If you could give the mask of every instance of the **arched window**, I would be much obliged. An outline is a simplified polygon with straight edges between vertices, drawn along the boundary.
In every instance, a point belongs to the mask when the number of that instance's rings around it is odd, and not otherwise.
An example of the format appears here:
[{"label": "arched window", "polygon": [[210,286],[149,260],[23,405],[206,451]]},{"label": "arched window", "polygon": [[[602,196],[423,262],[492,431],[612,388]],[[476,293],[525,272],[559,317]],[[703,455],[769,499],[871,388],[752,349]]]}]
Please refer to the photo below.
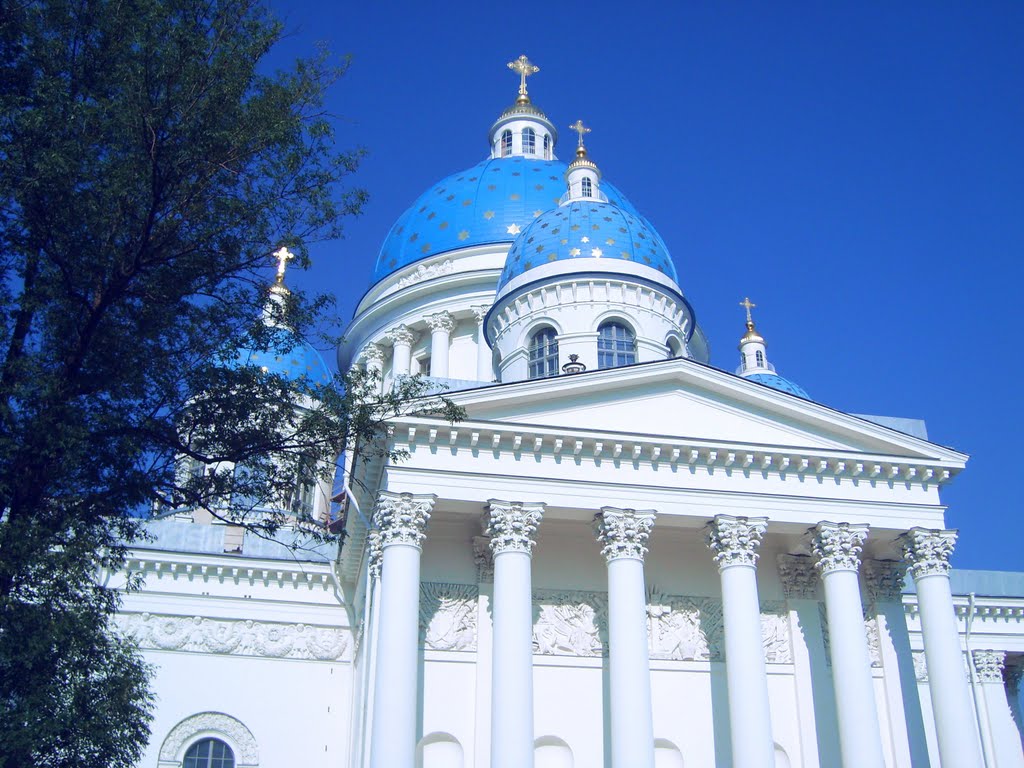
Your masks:
[{"label": "arched window", "polygon": [[669,359],[677,358],[683,356],[682,345],[679,340],[674,337],[669,337],[666,342],[669,351],[668,356]]},{"label": "arched window", "polygon": [[588,177],[584,177],[582,180],[582,197],[592,197],[593,195],[592,180]]},{"label": "arched window", "polygon": [[535,332],[531,339],[528,350],[529,356],[529,379],[535,379],[556,376],[558,372],[558,344],[555,330],[549,326]]},{"label": "arched window", "polygon": [[315,466],[311,458],[307,456],[302,456],[297,467],[296,482],[289,495],[287,507],[298,517],[308,519],[312,518],[315,510],[315,493],[317,485],[317,480]]},{"label": "arched window", "polygon": [[527,127],[522,132],[523,153],[532,155],[536,153],[536,135],[534,129]]},{"label": "arched window", "polygon": [[599,334],[598,343],[598,367],[602,369],[629,365],[636,362],[635,337],[632,331],[623,324],[616,322],[609,322],[601,325],[598,330]]},{"label": "arched window", "polygon": [[547,161],[551,159],[551,139],[550,135],[544,133],[543,140],[543,145],[544,157]]},{"label": "arched window", "polygon": [[191,745],[185,753],[182,768],[235,768],[235,761],[233,752],[227,744],[220,740],[212,738],[205,738]]},{"label": "arched window", "polygon": [[501,156],[504,157],[512,154],[512,131],[507,129],[502,133],[501,140]]},{"label": "arched window", "polygon": [[764,363],[765,361],[763,352],[758,349],[755,353],[755,359],[757,367],[764,367]]}]

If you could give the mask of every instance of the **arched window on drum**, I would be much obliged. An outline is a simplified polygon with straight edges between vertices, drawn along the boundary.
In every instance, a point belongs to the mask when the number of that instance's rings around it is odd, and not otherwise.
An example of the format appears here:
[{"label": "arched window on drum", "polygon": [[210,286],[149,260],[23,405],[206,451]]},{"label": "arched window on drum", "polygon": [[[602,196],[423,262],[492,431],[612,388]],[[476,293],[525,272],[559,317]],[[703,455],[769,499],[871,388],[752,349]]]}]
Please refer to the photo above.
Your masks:
[{"label": "arched window on drum", "polygon": [[538,330],[531,336],[528,351],[529,379],[536,379],[554,376],[558,375],[558,344],[556,330],[549,326]]},{"label": "arched window on drum", "polygon": [[501,134],[501,155],[503,158],[512,154],[513,136],[511,130],[507,129]]},{"label": "arched window on drum", "polygon": [[602,324],[598,329],[598,368],[603,369],[630,365],[636,363],[636,350],[635,335],[632,330],[620,322],[612,321]]},{"label": "arched window on drum", "polygon": [[536,154],[536,134],[534,129],[527,127],[522,132],[523,154],[532,155]]}]

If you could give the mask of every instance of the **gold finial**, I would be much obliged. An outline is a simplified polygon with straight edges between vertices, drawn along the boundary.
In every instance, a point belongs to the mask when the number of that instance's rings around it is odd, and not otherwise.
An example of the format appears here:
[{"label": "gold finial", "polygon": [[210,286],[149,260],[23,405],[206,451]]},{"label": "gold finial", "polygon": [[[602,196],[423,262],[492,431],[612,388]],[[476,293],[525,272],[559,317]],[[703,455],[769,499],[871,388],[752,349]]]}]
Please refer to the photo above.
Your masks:
[{"label": "gold finial", "polygon": [[525,55],[521,55],[518,59],[507,63],[508,68],[520,75],[520,79],[519,94],[517,100],[517,104],[525,104],[530,102],[529,98],[527,94],[527,87],[526,82],[528,77],[540,71],[540,68],[532,63]]},{"label": "gold finial", "polygon": [[740,302],[739,305],[745,308],[746,312],[746,321],[749,325],[753,325],[752,315],[750,310],[758,305],[751,302],[749,298],[745,297],[744,301]]},{"label": "gold finial", "polygon": [[584,134],[591,132],[591,129],[585,126],[581,120],[578,120],[568,128],[577,132],[579,137],[578,140],[578,148],[584,148]]},{"label": "gold finial", "polygon": [[284,277],[287,266],[287,262],[295,258],[295,256],[286,246],[282,246],[280,249],[273,253],[273,255],[277,262],[277,271],[275,284],[284,287]]}]

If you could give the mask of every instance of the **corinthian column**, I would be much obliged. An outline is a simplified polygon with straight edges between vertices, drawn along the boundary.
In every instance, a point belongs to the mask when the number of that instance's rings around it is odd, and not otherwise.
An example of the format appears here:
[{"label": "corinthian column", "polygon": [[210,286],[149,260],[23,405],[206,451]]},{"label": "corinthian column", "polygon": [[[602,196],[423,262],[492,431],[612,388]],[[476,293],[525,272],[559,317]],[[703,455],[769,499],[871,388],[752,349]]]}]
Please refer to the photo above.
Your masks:
[{"label": "corinthian column", "polygon": [[493,555],[493,652],[491,722],[491,768],[530,768],[533,764],[532,608],[531,565],[534,534],[542,518],[543,504],[528,504],[491,499],[489,503],[489,518],[487,530]]},{"label": "corinthian column", "polygon": [[375,377],[374,388],[378,393],[383,391],[383,381],[384,351],[381,346],[375,343],[371,343],[366,345],[363,351],[363,358],[365,362],[365,366],[368,373]]},{"label": "corinthian column", "polygon": [[767,519],[718,515],[708,525],[708,545],[719,568],[721,581],[726,669],[733,768],[773,768],[775,762],[759,601],[756,582],[757,551],[767,527]]},{"label": "corinthian column", "polygon": [[388,336],[393,344],[393,354],[392,369],[394,377],[410,375],[411,359],[411,347],[418,335],[405,325],[400,325],[390,330]]},{"label": "corinthian column", "polygon": [[955,531],[914,528],[901,537],[905,558],[908,562],[916,585],[923,641],[940,756],[942,765],[960,768],[977,768],[982,765],[980,747],[972,709],[949,579],[950,564],[949,559],[953,551],[957,535]]},{"label": "corinthian column", "polygon": [[595,518],[595,532],[608,566],[609,631],[609,693],[610,703],[612,768],[654,768],[654,743],[646,611],[646,592],[642,562],[647,551],[646,545],[655,517],[654,510],[641,511],[604,507]]},{"label": "corinthian column", "polygon": [[436,496],[382,491],[379,495],[373,517],[380,534],[383,576],[380,594],[379,624],[372,727],[371,768],[412,768],[415,760],[418,671],[417,656],[418,641],[421,545]]},{"label": "corinthian column", "polygon": [[830,641],[830,648],[839,732],[841,762],[844,768],[884,768],[881,735],[875,700],[870,658],[868,651],[858,574],[861,550],[868,531],[867,526],[852,526],[846,523],[822,523],[812,530],[812,549],[823,582]]},{"label": "corinthian column", "polygon": [[472,307],[477,324],[477,379],[486,382],[491,382],[493,377],[492,360],[492,353],[485,336],[484,322],[490,307],[486,305]]},{"label": "corinthian column", "polygon": [[424,318],[431,331],[431,348],[430,377],[448,378],[449,373],[450,332],[456,327],[453,316],[448,311],[442,311],[428,316]]}]

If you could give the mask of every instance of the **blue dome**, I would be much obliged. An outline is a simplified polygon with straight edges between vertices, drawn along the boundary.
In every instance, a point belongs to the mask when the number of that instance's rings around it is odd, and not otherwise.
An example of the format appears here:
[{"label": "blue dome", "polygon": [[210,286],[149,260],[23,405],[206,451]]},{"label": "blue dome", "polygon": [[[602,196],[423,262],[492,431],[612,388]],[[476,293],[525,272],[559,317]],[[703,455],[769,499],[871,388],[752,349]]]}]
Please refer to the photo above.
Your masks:
[{"label": "blue dome", "polygon": [[[663,273],[678,286],[676,270],[665,244],[649,222],[630,207],[617,206],[609,194],[610,204],[596,200],[576,201],[539,216],[519,235],[509,252],[499,284],[499,289],[518,276],[544,263],[579,258],[630,261],[646,265]],[[609,186],[602,181],[600,190],[605,193]]]},{"label": "blue dome", "polygon": [[[419,197],[416,201],[395,223],[381,248],[374,273],[374,283],[407,265],[444,252],[476,245],[514,242],[517,234],[542,213],[556,207],[566,188],[564,177],[567,167],[565,163],[518,156],[485,160],[469,169],[445,178]],[[613,203],[633,215],[639,215],[630,203],[610,184],[602,182],[601,189]]]},{"label": "blue dome", "polygon": [[799,385],[789,380],[775,374],[766,374],[758,373],[744,377],[777,390],[792,394],[807,400],[812,400],[807,392]]},{"label": "blue dome", "polygon": [[263,351],[241,350],[238,357],[238,364],[256,366],[272,374],[280,375],[290,381],[319,385],[331,383],[332,376],[324,360],[318,351],[307,343],[298,342],[293,348]]}]

